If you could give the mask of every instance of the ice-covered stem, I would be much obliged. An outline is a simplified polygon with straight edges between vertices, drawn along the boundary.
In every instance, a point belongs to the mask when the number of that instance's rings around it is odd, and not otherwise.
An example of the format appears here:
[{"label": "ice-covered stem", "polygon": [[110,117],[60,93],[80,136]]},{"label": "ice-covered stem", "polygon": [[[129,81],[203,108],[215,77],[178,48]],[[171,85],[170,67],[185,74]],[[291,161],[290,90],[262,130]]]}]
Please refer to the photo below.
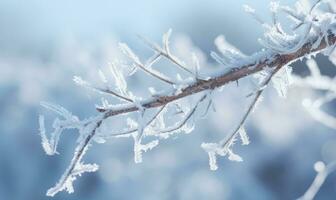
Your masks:
[{"label": "ice-covered stem", "polygon": [[129,102],[133,102],[133,100],[127,97],[117,93],[117,92],[110,90],[112,89],[107,88],[103,88],[91,85],[91,84],[84,80],[80,77],[75,75],[73,79],[75,83],[79,85],[96,91],[110,95],[111,95],[125,101]]},{"label": "ice-covered stem", "polygon": [[152,69],[149,68],[143,64],[140,60],[132,51],[126,44],[122,43],[120,43],[119,46],[124,54],[130,59],[134,62],[134,64],[142,70],[149,75],[154,77],[160,80],[169,84],[175,84],[167,77],[165,77],[161,74]]},{"label": "ice-covered stem", "polygon": [[[238,80],[249,75],[259,72],[263,70],[267,67],[273,68],[275,67],[288,65],[288,64],[311,54],[317,53],[326,48],[335,44],[336,42],[336,35],[330,29],[327,39],[328,43],[323,39],[320,44],[316,49],[312,49],[312,47],[317,38],[308,38],[306,43],[300,48],[296,51],[292,53],[286,54],[279,54],[271,50],[268,50],[259,54],[255,54],[259,56],[252,57],[248,63],[242,64],[242,66],[237,66],[229,71],[219,75],[210,78],[206,80],[198,80],[187,86],[182,89],[179,93],[170,95],[157,96],[146,100],[141,101],[142,107],[147,109],[161,106],[169,103],[176,100],[207,90],[212,90],[216,88],[220,87],[224,85]],[[107,112],[105,113],[108,117],[136,111],[140,108],[133,104],[128,104],[120,108],[115,109],[111,109],[97,108],[98,112]]]},{"label": "ice-covered stem", "polygon": [[76,148],[72,159],[70,164],[62,176],[58,183],[47,191],[47,196],[53,196],[59,192],[63,190],[67,190],[69,193],[73,193],[73,189],[72,182],[77,178],[75,177],[82,174],[80,173],[89,172],[93,172],[97,170],[98,170],[98,166],[94,165],[92,165],[93,167],[86,169],[81,169],[83,165],[81,164],[81,160],[87,150],[88,149],[92,139],[94,136],[97,130],[100,126],[102,122],[107,117],[103,116],[101,118],[96,121],[92,122],[94,124],[89,124],[92,125],[91,130],[84,140],[82,140],[78,146]]},{"label": "ice-covered stem", "polygon": [[317,193],[320,189],[322,185],[325,181],[329,174],[335,171],[336,169],[336,161],[330,163],[326,165],[322,162],[320,161],[315,163],[314,167],[317,174],[314,180],[308,189],[304,194],[304,195],[297,199],[300,200],[313,200]]},{"label": "ice-covered stem", "polygon": [[[152,135],[157,136],[164,138],[165,138],[171,133],[177,130],[182,128],[188,121],[193,115],[196,111],[199,105],[200,104],[206,99],[208,94],[204,94],[197,102],[188,113],[185,114],[184,118],[177,123],[171,126],[165,128],[161,130],[154,131],[154,133],[152,133]],[[133,133],[139,131],[139,128],[137,127],[135,128],[131,128],[127,130],[117,133],[104,135],[103,137],[106,138],[116,137],[125,136]],[[146,124],[143,128],[145,129],[147,127],[158,117],[165,108],[167,104],[165,105],[163,105],[159,110]]]},{"label": "ice-covered stem", "polygon": [[257,90],[254,97],[247,110],[243,116],[237,127],[228,138],[226,138],[220,141],[220,146],[223,147],[225,146],[237,136],[242,128],[244,125],[248,117],[255,107],[258,101],[259,101],[264,90],[271,80],[272,78],[283,66],[280,65],[271,71],[269,75],[268,75],[260,86],[260,89]]},{"label": "ice-covered stem", "polygon": [[156,58],[158,58],[162,56],[169,60],[170,61],[178,67],[183,70],[190,74],[194,75],[194,72],[193,72],[187,68],[184,64],[171,54],[169,48],[169,42],[172,31],[170,28],[169,30],[165,35],[164,33],[162,44],[163,42],[163,48],[160,47],[156,44],[151,42],[147,39],[141,36],[138,37],[153,50],[157,53],[155,57]]},{"label": "ice-covered stem", "polygon": [[252,101],[248,107],[245,113],[240,121],[237,126],[232,133],[228,135],[218,143],[202,143],[201,147],[208,153],[209,159],[209,165],[211,170],[218,170],[217,161],[217,155],[224,156],[228,155],[228,159],[239,162],[244,160],[240,156],[233,153],[232,148],[239,134],[242,141],[242,144],[245,145],[249,144],[249,140],[245,130],[244,125],[247,119],[251,112],[255,109],[256,105],[260,99],[262,94],[264,90],[271,80],[272,77],[284,66],[280,65],[272,69],[267,70],[267,74],[268,73],[262,82],[258,87],[257,91],[254,93],[254,97]]}]

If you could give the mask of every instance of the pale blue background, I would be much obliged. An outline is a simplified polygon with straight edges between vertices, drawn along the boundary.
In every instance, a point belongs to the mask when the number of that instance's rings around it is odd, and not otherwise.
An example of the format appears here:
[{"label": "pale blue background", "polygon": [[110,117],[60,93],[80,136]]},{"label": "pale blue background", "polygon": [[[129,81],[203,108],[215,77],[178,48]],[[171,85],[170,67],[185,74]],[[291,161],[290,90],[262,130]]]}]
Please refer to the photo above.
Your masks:
[{"label": "pale blue background", "polygon": [[[52,101],[63,105],[79,116],[86,117],[95,113],[94,106],[95,98],[72,83],[72,76],[78,74],[91,78],[97,69],[105,64],[117,54],[113,45],[120,40],[129,43],[141,55],[144,48],[137,38],[138,33],[159,42],[162,34],[172,27],[178,37],[190,36],[192,42],[207,54],[214,49],[213,41],[217,35],[222,34],[243,51],[248,54],[260,49],[256,39],[262,35],[262,28],[242,10],[242,4],[249,3],[269,21],[268,0],[249,1],[244,0],[194,0],[148,1],[68,0],[49,1],[45,0],[0,0],[0,200],[28,200],[48,199],[44,194],[59,178],[69,162],[74,148],[75,139],[70,132],[62,137],[59,150],[61,154],[50,158],[44,154],[38,133],[38,113],[47,113],[38,105],[41,100]],[[232,163],[225,159],[219,159],[220,169],[215,172],[209,171],[207,156],[200,148],[201,141],[215,141],[235,124],[243,107],[242,97],[234,93],[235,88],[228,88],[231,93],[219,94],[217,105],[218,112],[199,122],[194,132],[165,142],[157,148],[144,155],[144,164],[137,165],[133,163],[131,140],[123,139],[92,147],[85,160],[98,163],[102,167],[99,172],[85,175],[75,182],[75,193],[70,195],[62,192],[53,199],[146,199],[294,199],[300,196],[312,181],[315,174],[313,167],[314,162],[322,160],[327,162],[336,158],[335,151],[336,142],[335,131],[327,128],[312,120],[302,108],[300,104],[301,100],[308,92],[293,89],[288,100],[284,100],[271,93],[272,98],[266,98],[264,103],[248,123],[248,128],[252,143],[248,146],[236,145],[235,150],[246,159],[243,163]],[[332,199],[336,195],[335,176],[332,175],[318,194],[318,199]],[[323,64],[323,72],[327,74],[335,74],[335,68],[329,70],[331,64],[325,59],[318,57]],[[299,73],[306,74],[302,65],[297,65]],[[280,1],[292,5],[294,0]],[[331,112],[335,107],[334,103],[330,108]],[[139,84],[135,79],[134,85]]]}]

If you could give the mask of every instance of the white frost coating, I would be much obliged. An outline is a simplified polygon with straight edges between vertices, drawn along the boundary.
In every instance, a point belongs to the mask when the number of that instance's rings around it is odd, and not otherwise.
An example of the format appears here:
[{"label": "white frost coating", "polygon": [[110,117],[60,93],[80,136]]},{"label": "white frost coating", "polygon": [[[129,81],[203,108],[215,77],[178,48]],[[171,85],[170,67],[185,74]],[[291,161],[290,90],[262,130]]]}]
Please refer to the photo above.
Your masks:
[{"label": "white frost coating", "polygon": [[84,173],[89,172],[94,172],[98,170],[99,168],[100,167],[96,164],[84,164],[80,163],[76,165],[72,173],[66,180],[62,178],[55,186],[56,187],[50,188],[47,192],[47,196],[51,196],[52,197],[59,192],[65,190],[69,193],[73,193],[74,192],[73,183],[76,179],[76,176],[80,176]]},{"label": "white frost coating", "polygon": [[39,127],[40,133],[42,146],[47,155],[52,155],[56,152],[54,152],[52,147],[48,140],[47,136],[46,135],[45,126],[44,117],[43,115],[39,115],[39,123],[40,129]]},{"label": "white frost coating", "polygon": [[234,153],[233,152],[230,148],[232,144],[223,146],[223,145],[216,143],[202,143],[201,146],[208,154],[209,158],[209,162],[210,170],[216,170],[218,169],[217,160],[217,155],[221,156],[225,156],[228,155],[228,159],[232,161],[241,162],[244,160],[238,155]]},{"label": "white frost coating", "polygon": [[285,98],[287,97],[287,92],[288,88],[292,83],[293,82],[291,78],[292,68],[289,66],[284,66],[283,68],[279,70],[279,71],[272,79],[273,86],[276,90],[279,96]]},{"label": "white frost coating", "polygon": [[60,106],[46,102],[41,102],[41,105],[46,108],[54,112],[64,119],[63,120],[58,118],[55,119],[52,125],[54,129],[54,131],[50,134],[50,138],[48,141],[48,137],[47,137],[45,132],[44,117],[42,116],[39,117],[39,121],[40,127],[41,132],[40,133],[42,141],[42,145],[47,155],[53,155],[58,153],[57,150],[58,143],[61,133],[66,129],[71,129],[75,128],[80,129],[81,126],[80,121],[77,116],[75,116],[64,108]]},{"label": "white frost coating", "polygon": [[139,57],[129,48],[127,44],[123,43],[119,43],[119,48],[121,49],[122,53],[123,53],[134,62],[137,63],[141,63]]},{"label": "white frost coating", "polygon": [[170,37],[172,32],[172,29],[170,29],[166,32],[168,33],[163,34],[162,40],[163,46],[163,47],[168,55],[170,55],[169,44]]},{"label": "white frost coating", "polygon": [[139,163],[142,162],[142,146],[141,141],[145,126],[146,126],[145,123],[144,116],[145,112],[144,108],[140,105],[138,107],[139,109],[137,125],[137,132],[133,134],[132,134],[134,141],[134,159],[135,163]]},{"label": "white frost coating", "polygon": [[244,127],[243,126],[239,128],[238,132],[240,136],[241,142],[242,140],[242,145],[248,145],[250,143],[249,138]]},{"label": "white frost coating", "polygon": [[166,127],[165,120],[165,116],[170,106],[168,105],[169,106],[165,106],[161,111],[149,125],[149,126],[146,127],[146,131],[145,132],[146,136],[157,136],[155,135]]},{"label": "white frost coating", "polygon": [[161,57],[161,53],[155,52],[153,56],[148,59],[145,64],[145,65],[147,68],[151,68]]},{"label": "white frost coating", "polygon": [[128,118],[128,123],[131,128],[136,127],[136,131],[132,133],[131,134],[134,140],[134,149],[133,147],[134,153],[134,162],[137,163],[141,163],[142,161],[142,154],[143,150],[145,152],[152,149],[159,144],[159,140],[154,140],[146,144],[142,144],[142,138],[147,135],[145,131],[145,130],[149,130],[147,128],[147,126],[151,124],[145,120],[145,109],[139,105],[138,121],[136,122],[130,118]]},{"label": "white frost coating", "polygon": [[[73,80],[75,83],[76,84],[79,86],[89,89],[96,91],[102,92],[102,90],[104,89],[100,88],[94,86],[90,83],[82,79],[83,78],[79,76],[75,76],[74,75]],[[101,76],[102,81],[104,82],[102,78]]]},{"label": "white frost coating", "polygon": [[[293,31],[288,33],[284,32],[279,23],[276,22],[276,19],[273,20],[273,25],[264,24],[265,31],[264,38],[259,40],[262,45],[269,49],[271,49],[281,54],[287,53],[286,54],[295,52],[308,42],[312,43],[312,49],[316,49],[324,39],[328,45],[328,40],[327,35],[330,30],[332,25],[335,21],[334,14],[328,13],[323,13],[319,12],[316,8],[321,1],[317,1],[311,6],[306,3],[297,3],[294,9],[289,7],[283,6],[279,6],[279,4],[271,1],[271,11],[273,14],[273,19],[280,10],[288,14],[296,25],[293,27]],[[255,12],[249,11],[251,13]]]},{"label": "white frost coating", "polygon": [[192,53],[192,58],[194,65],[195,79],[197,80],[199,78],[200,64],[199,60],[195,53]]},{"label": "white frost coating", "polygon": [[79,175],[79,177],[82,173],[87,172],[94,172],[98,170],[99,168],[100,167],[96,164],[86,164],[81,163],[77,164],[73,172],[73,175]]},{"label": "white frost coating", "polygon": [[190,133],[195,127],[195,113],[200,103],[204,101],[206,98],[207,94],[204,94],[191,108],[190,105],[186,104],[181,105],[177,103],[175,105],[177,106],[176,111],[178,113],[182,115],[180,119],[173,125],[164,127],[160,130],[153,134],[155,135],[162,139],[166,139],[170,137],[172,135],[183,132],[186,134]]},{"label": "white frost coating", "polygon": [[208,154],[209,158],[209,163],[211,171],[212,170],[217,170],[218,168],[216,160],[217,159],[217,155],[221,156],[225,156],[227,155],[229,160],[238,162],[242,162],[243,160],[240,156],[236,154],[232,151],[232,147],[234,144],[236,140],[236,134],[234,134],[233,137],[226,139],[228,138],[226,138],[222,140],[218,143],[202,143],[201,146]]},{"label": "white frost coating", "polygon": [[122,95],[126,96],[130,96],[129,95],[127,91],[127,82],[125,80],[124,75],[123,75],[121,70],[116,67],[115,63],[110,63],[109,68],[115,82],[116,87]]},{"label": "white frost coating", "polygon": [[239,59],[246,57],[246,55],[244,54],[237,48],[233,45],[228,42],[227,41],[224,35],[219,35],[214,41],[217,48],[224,56],[228,56],[232,59],[235,60],[241,58]]},{"label": "white frost coating", "polygon": [[74,121],[78,121],[78,118],[77,117],[72,115],[73,114],[61,106],[47,102],[41,102],[40,104],[47,109],[48,109],[54,112],[68,120]]},{"label": "white frost coating", "polygon": [[208,154],[209,158],[209,165],[211,170],[213,170],[213,171],[218,169],[217,163],[217,159],[216,154],[218,153],[216,153],[218,146],[216,143],[202,143],[201,146]]},{"label": "white frost coating", "polygon": [[[70,193],[74,192],[73,185],[73,181],[76,180],[76,176],[81,176],[83,173],[88,172],[93,172],[97,170],[98,170],[98,165],[94,164],[83,164],[81,160],[90,146],[85,139],[80,140],[78,139],[79,144],[78,145],[75,150],[74,155],[72,159],[70,164],[64,173],[61,178],[56,184],[54,187],[50,188],[47,192],[47,196],[53,196],[59,192],[65,190]],[[102,119],[103,115],[98,115],[100,116],[90,119],[84,123],[83,123],[82,127],[78,127],[78,128],[82,133],[80,134],[88,134],[95,130],[96,129],[98,124]],[[83,130],[87,131],[87,133],[84,133]],[[85,130],[85,127],[89,127],[87,128]],[[79,138],[81,137],[80,135]]]},{"label": "white frost coating", "polygon": [[139,133],[137,132],[132,134],[134,141],[134,162],[137,163],[141,163],[142,161],[142,152],[145,151],[145,152],[152,149],[158,145],[159,144],[159,140],[155,140],[150,142],[146,144],[141,144],[141,140],[139,140]]},{"label": "white frost coating", "polygon": [[97,170],[98,166],[94,164],[92,165],[85,165],[81,164],[81,160],[87,149],[89,145],[85,139],[85,135],[86,136],[96,129],[97,125],[102,119],[103,115],[100,115],[81,121],[64,108],[60,106],[49,103],[43,102],[42,101],[41,105],[46,108],[53,111],[63,119],[56,118],[53,124],[54,131],[51,134],[49,141],[48,140],[45,132],[44,121],[44,117],[40,116],[39,120],[40,126],[40,130],[42,141],[44,149],[48,155],[52,155],[57,153],[57,147],[60,135],[66,129],[71,129],[73,128],[78,129],[79,135],[77,141],[79,145],[77,146],[71,163],[57,184],[53,187],[48,190],[47,195],[49,196],[53,196],[60,191],[65,190],[69,192],[69,193],[73,192],[73,187],[72,182],[77,178],[75,177],[80,175],[85,172],[92,172]]},{"label": "white frost coating", "polygon": [[[114,94],[110,89],[116,87],[119,93],[115,93],[114,95],[126,101],[121,104],[110,104],[106,99],[102,99],[102,107],[97,107],[100,114],[94,117],[81,121],[63,108],[52,104],[42,103],[45,107],[57,113],[60,117],[55,119],[53,126],[54,130],[49,139],[46,133],[43,116],[39,116],[40,132],[43,148],[49,156],[57,153],[56,149],[59,138],[63,130],[71,128],[78,129],[79,135],[77,141],[77,146],[71,163],[55,186],[48,191],[47,195],[53,196],[60,191],[65,190],[73,193],[73,181],[84,172],[92,172],[98,169],[97,164],[82,164],[82,158],[92,142],[104,143],[107,138],[128,137],[134,137],[134,159],[136,163],[142,162],[142,153],[153,148],[159,144],[159,139],[165,139],[176,133],[184,132],[189,133],[193,130],[200,113],[204,114],[203,109],[196,109],[201,102],[207,108],[205,115],[212,104],[211,90],[205,91],[205,95],[195,104],[193,98],[184,97],[182,93],[188,86],[200,83],[210,78],[216,81],[216,77],[222,77],[229,70],[234,71],[236,67],[244,67],[243,71],[264,68],[259,75],[255,90],[252,94],[256,97],[234,132],[230,134],[218,143],[204,143],[200,146],[208,153],[210,169],[217,170],[217,156],[226,156],[229,160],[239,162],[244,161],[241,157],[233,152],[232,148],[238,136],[244,146],[250,143],[249,138],[244,128],[245,121],[256,105],[261,99],[261,93],[266,87],[265,81],[267,77],[271,78],[278,61],[288,61],[287,57],[280,54],[288,54],[290,60],[294,59],[301,54],[304,45],[314,48],[321,47],[321,43],[327,44],[327,49],[324,53],[330,55],[331,62],[335,62],[336,53],[330,54],[335,46],[330,45],[327,37],[336,32],[335,13],[321,14],[317,8],[308,8],[307,4],[298,5],[294,8],[281,6],[272,0],[270,8],[273,19],[273,24],[267,24],[257,16],[252,8],[245,6],[246,11],[262,24],[265,30],[264,36],[261,41],[265,48],[261,51],[248,57],[226,41],[224,36],[217,37],[215,43],[220,54],[212,52],[211,56],[219,63],[227,68],[208,75],[206,79],[198,78],[200,65],[199,61],[195,55],[191,53],[192,66],[187,66],[177,58],[172,55],[169,48],[171,30],[163,35],[161,47],[146,41],[155,53],[143,65],[139,57],[125,44],[119,44],[121,50],[131,62],[131,67],[129,64],[115,63],[111,64],[110,69],[115,85],[109,87],[108,81],[102,71],[98,71],[101,81],[108,86],[105,90],[93,86],[79,77],[74,76],[74,81],[78,84],[102,92]],[[163,90],[157,91],[152,87],[148,89],[152,96],[145,99],[134,96],[128,89],[121,67],[127,66],[129,72],[135,72],[137,68],[141,69],[149,75],[171,85]],[[335,80],[321,75],[313,61],[307,61],[312,75],[308,79],[300,80],[294,76],[295,84],[308,85],[316,89],[322,90],[336,94]],[[152,66],[163,57],[172,64],[190,73],[189,77],[183,77],[176,75],[177,82],[173,82],[159,71],[155,71]],[[101,124],[110,121],[105,119],[115,115],[127,118],[127,126],[118,133],[112,134],[102,133]],[[285,65],[280,72],[273,77],[273,84],[281,96],[286,96],[287,87],[291,82],[290,78],[291,70]],[[287,29],[291,27],[282,28],[277,20],[277,15],[281,11],[290,16],[294,22],[293,30]],[[305,101],[305,105],[310,109],[319,108],[333,98],[331,94],[315,101]],[[160,102],[171,95],[182,95],[186,101],[175,101],[162,106],[166,101]],[[313,116],[317,116],[327,124],[335,124],[334,118],[326,119],[325,113],[319,114],[322,110],[318,109]],[[127,115],[129,111],[134,111],[138,113],[138,120],[134,121]],[[148,109],[157,110],[158,112],[147,112],[145,117],[143,104]],[[142,144],[147,136],[154,138],[150,143]],[[212,81],[209,85],[205,84],[204,90],[212,88]],[[145,119],[150,116],[154,116],[149,120]],[[152,107],[154,101],[157,108]],[[300,48],[299,52],[292,53]],[[190,50],[187,55],[194,51]],[[322,50],[314,52],[321,53]]]},{"label": "white frost coating", "polygon": [[232,150],[228,149],[228,153],[227,151],[228,155],[228,159],[232,161],[241,162],[244,160],[238,155],[232,152]]},{"label": "white frost coating", "polygon": [[226,40],[224,36],[222,35],[221,35],[217,37],[214,42],[217,48],[221,54],[221,56],[214,52],[211,52],[211,57],[218,62],[218,63],[230,68],[235,68],[241,61],[242,60],[246,59],[246,55],[244,54],[237,48],[228,42]]}]

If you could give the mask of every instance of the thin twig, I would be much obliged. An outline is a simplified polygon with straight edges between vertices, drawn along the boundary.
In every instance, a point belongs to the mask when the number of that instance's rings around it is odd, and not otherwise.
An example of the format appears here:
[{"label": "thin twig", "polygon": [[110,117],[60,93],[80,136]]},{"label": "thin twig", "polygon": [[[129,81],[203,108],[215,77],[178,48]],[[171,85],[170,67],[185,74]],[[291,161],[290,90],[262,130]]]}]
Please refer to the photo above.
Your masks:
[{"label": "thin twig", "polygon": [[142,36],[138,36],[147,46],[158,53],[162,56],[163,56],[169,60],[177,66],[183,70],[193,75],[194,76],[195,74],[185,66],[181,63],[175,58],[171,55],[170,54],[167,50],[165,51],[156,44],[150,41]]},{"label": "thin twig", "polygon": [[184,118],[184,119],[180,121],[176,124],[175,125],[164,129],[165,130],[160,130],[158,134],[158,135],[166,133],[172,132],[179,129],[187,123],[187,122],[190,118],[195,112],[197,109],[199,105],[207,96],[206,94],[202,96],[197,102],[194,106],[188,113]]},{"label": "thin twig", "polygon": [[117,93],[113,91],[108,89],[96,88],[95,89],[101,92],[115,96],[119,98],[128,102],[134,102],[132,99],[128,98]]},{"label": "thin twig", "polygon": [[164,77],[161,75],[160,75],[157,73],[152,69],[150,70],[145,66],[141,63],[137,62],[134,62],[136,65],[137,66],[145,72],[150,75],[160,80],[169,84],[174,85],[174,82],[170,80],[168,79],[170,78]]},{"label": "thin twig", "polygon": [[[130,134],[135,132],[138,131],[138,128],[133,128],[126,130],[119,133],[110,134],[108,135],[103,135],[104,138],[116,137]],[[167,105],[163,105],[159,110],[146,124],[144,128],[148,127],[156,118],[160,115]]]},{"label": "thin twig", "polygon": [[278,66],[266,77],[264,81],[260,86],[261,90],[260,88],[256,93],[254,98],[251,103],[246,112],[239,123],[237,127],[228,138],[226,138],[220,141],[220,146],[223,147],[225,146],[231,141],[235,138],[241,128],[245,123],[248,117],[252,111],[255,107],[261,96],[267,85],[268,85],[272,78],[283,66]]}]

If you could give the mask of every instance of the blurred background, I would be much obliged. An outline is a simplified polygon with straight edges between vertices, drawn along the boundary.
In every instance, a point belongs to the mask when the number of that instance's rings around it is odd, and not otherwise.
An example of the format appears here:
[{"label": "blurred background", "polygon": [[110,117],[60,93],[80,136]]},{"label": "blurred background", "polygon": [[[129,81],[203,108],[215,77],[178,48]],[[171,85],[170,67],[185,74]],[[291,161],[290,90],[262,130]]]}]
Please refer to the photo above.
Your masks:
[{"label": "blurred background", "polygon": [[[82,118],[88,117],[96,113],[94,105],[98,103],[99,97],[93,93],[75,85],[72,80],[74,75],[80,75],[89,80],[97,80],[97,70],[106,68],[107,63],[121,55],[116,45],[119,41],[126,42],[141,56],[149,56],[151,53],[136,35],[141,35],[159,43],[162,36],[169,28],[173,28],[172,45],[176,53],[182,60],[189,57],[191,51],[196,52],[204,66],[203,70],[219,67],[209,56],[210,51],[215,49],[214,40],[220,33],[245,53],[250,54],[261,49],[256,39],[262,37],[263,29],[250,16],[243,11],[242,4],[250,4],[266,20],[270,21],[269,0],[218,0],[160,1],[154,0],[132,1],[99,0],[95,1],[65,0],[52,1],[40,0],[0,0],[0,7],[0,200],[34,200],[51,199],[45,196],[46,191],[56,183],[68,165],[75,147],[76,132],[68,131],[62,136],[59,147],[60,155],[49,157],[43,151],[38,133],[38,114],[46,114],[51,121],[54,116],[40,107],[40,101],[48,101],[60,104]],[[199,147],[202,142],[214,142],[225,136],[239,120],[246,105],[244,85],[237,88],[233,83],[216,94],[215,101],[217,112],[211,112],[207,118],[199,120],[194,131],[189,134],[181,134],[176,137],[164,141],[156,148],[144,154],[144,162],[138,165],[133,162],[132,139],[118,139],[109,141],[102,145],[94,144],[83,160],[100,165],[99,172],[85,174],[74,182],[75,193],[70,195],[64,192],[57,194],[53,199],[142,199],[146,200],[169,199],[215,199],[295,199],[304,193],[317,173],[312,169],[315,162],[321,160],[327,163],[336,159],[336,142],[335,131],[314,121],[302,107],[301,102],[306,97],[318,95],[308,89],[292,87],[286,100],[278,97],[273,89],[266,90],[264,101],[251,116],[246,127],[252,143],[247,146],[235,145],[234,150],[245,159],[243,163],[230,162],[225,158],[219,158],[219,170],[209,171],[207,154]],[[336,194],[336,175],[331,175],[318,193],[317,199],[332,199]],[[331,76],[335,76],[335,69],[327,59],[321,56],[317,58],[323,73]],[[139,90],[150,81],[137,76],[129,82]],[[293,65],[296,73],[304,76],[308,73],[303,63]],[[295,0],[282,0],[283,4],[293,5]],[[327,108],[333,114],[336,110],[334,104]]]}]

